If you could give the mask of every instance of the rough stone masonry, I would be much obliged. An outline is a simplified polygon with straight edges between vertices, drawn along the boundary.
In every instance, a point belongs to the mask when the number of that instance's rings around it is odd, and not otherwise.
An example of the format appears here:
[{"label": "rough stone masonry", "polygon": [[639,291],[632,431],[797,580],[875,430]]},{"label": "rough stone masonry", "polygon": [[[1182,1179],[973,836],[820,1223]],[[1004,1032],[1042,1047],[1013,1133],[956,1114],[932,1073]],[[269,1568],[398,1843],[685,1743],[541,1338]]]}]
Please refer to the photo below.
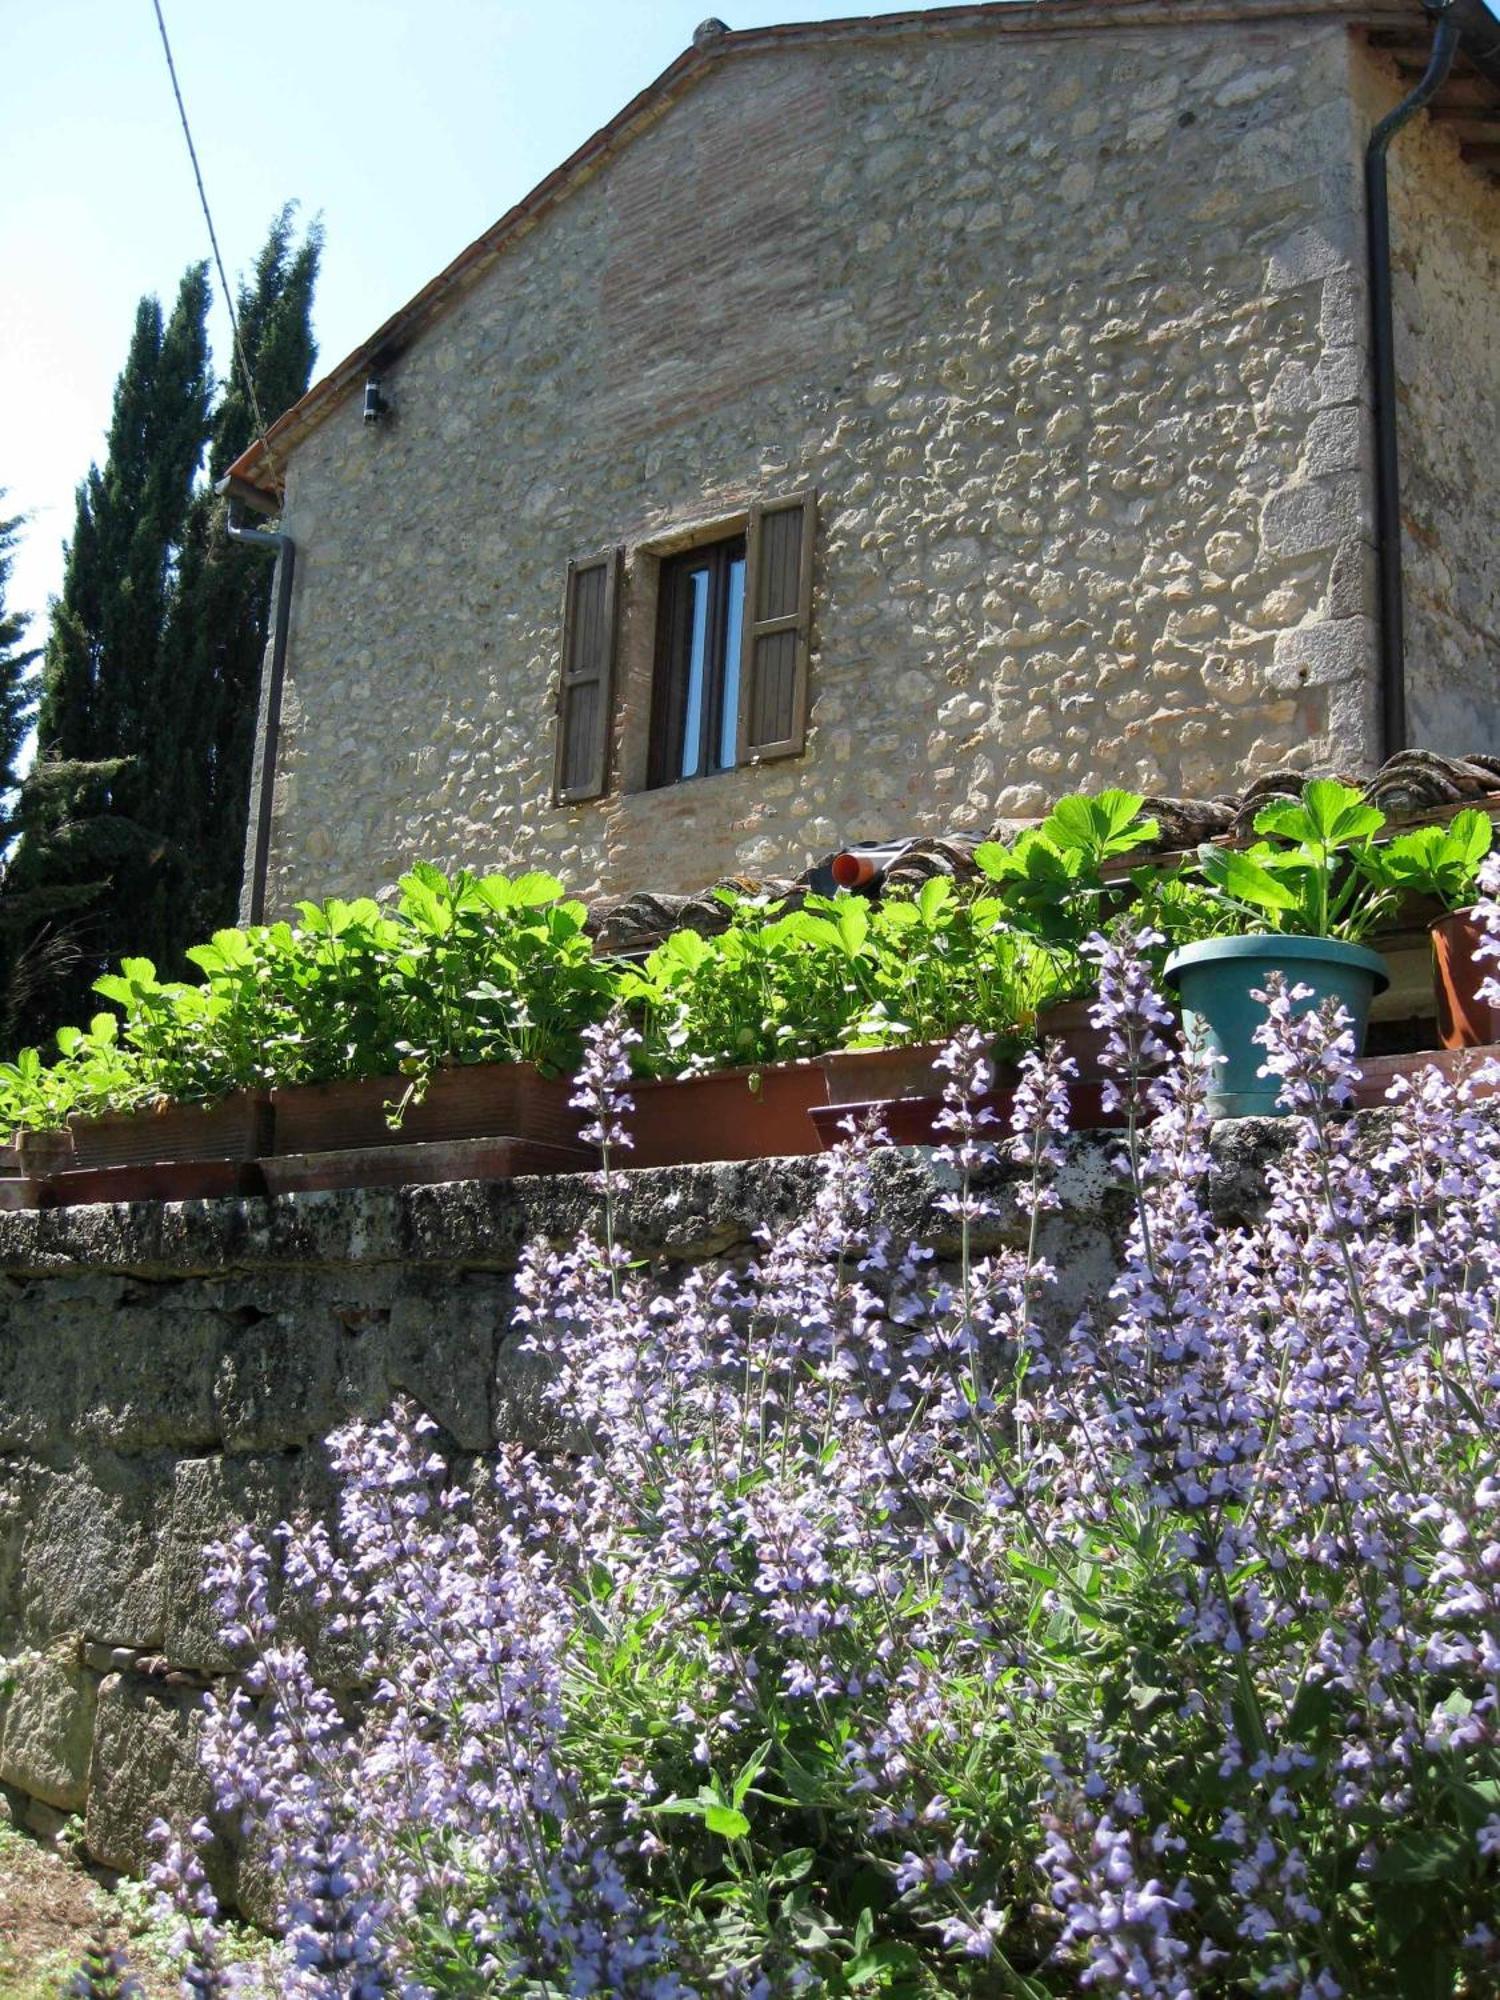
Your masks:
[{"label": "rough stone masonry", "polygon": [[[1401,94],[1395,67],[1334,12],[1206,20],[1185,0],[1175,19],[1062,33],[1022,8],[964,22],[769,44],[715,63],[515,237],[382,374],[390,421],[367,427],[354,393],[290,452],[284,524],[300,551],[271,850],[270,910],[304,895],[374,891],[421,855],[446,865],[553,867],[580,893],[689,888],[720,875],[788,874],[852,837],[933,832],[1039,812],[1062,791],[1108,783],[1201,796],[1286,764],[1361,768],[1377,756],[1361,151],[1367,129]],[[1492,341],[1500,199],[1445,132],[1419,125],[1394,155],[1416,741],[1459,751],[1493,736],[1500,345]],[[645,790],[659,556],[750,501],[814,487],[819,494],[806,754],[656,790]],[[552,717],[566,563],[618,544],[626,549],[613,770],[602,800],[552,807]]]},{"label": "rough stone masonry", "polygon": [[[15,1818],[47,1834],[78,1813],[90,1855],[105,1866],[139,1873],[148,1859],[144,1829],[157,1815],[197,1817],[211,1803],[194,1755],[204,1690],[232,1670],[202,1590],[205,1545],[244,1520],[265,1531],[302,1507],[327,1514],[334,1496],[320,1441],[350,1415],[380,1416],[404,1392],[435,1417],[460,1461],[515,1439],[546,1445],[550,1428],[541,1372],[510,1332],[512,1275],[524,1244],[538,1234],[562,1243],[600,1222],[587,1179],[559,1179],[0,1214],[0,1653],[9,1662],[0,1713],[0,1786]],[[620,1237],[664,1270],[746,1254],[758,1226],[803,1213],[821,1167],[815,1159],[636,1172],[620,1207]],[[1069,1314],[1109,1288],[1128,1211],[1108,1140],[1075,1138],[1041,1248],[1063,1275],[1056,1310]],[[878,1163],[878,1217],[950,1255],[952,1224],[936,1204],[946,1180],[927,1152],[889,1150]],[[1292,1133],[1286,1121],[1248,1121],[1216,1128],[1212,1198],[1225,1221],[1254,1212],[1267,1162]],[[218,1865],[221,1891],[254,1914],[270,1915],[271,1899],[254,1864],[228,1851]],[[988,1241],[1025,1242],[1022,1216],[1004,1201]]]}]

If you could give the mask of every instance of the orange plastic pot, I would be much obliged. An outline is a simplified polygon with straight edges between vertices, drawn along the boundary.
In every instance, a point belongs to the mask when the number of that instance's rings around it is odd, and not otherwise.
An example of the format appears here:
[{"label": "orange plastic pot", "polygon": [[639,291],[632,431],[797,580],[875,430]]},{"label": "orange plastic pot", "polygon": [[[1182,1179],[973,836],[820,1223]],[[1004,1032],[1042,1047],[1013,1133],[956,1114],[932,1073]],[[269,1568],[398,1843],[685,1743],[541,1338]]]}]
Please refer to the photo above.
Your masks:
[{"label": "orange plastic pot", "polygon": [[1432,941],[1435,1002],[1439,1043],[1444,1049],[1484,1048],[1500,1040],[1500,1010],[1480,994],[1481,985],[1500,976],[1500,962],[1479,957],[1476,949],[1486,933],[1471,907],[1442,916],[1429,927]]}]

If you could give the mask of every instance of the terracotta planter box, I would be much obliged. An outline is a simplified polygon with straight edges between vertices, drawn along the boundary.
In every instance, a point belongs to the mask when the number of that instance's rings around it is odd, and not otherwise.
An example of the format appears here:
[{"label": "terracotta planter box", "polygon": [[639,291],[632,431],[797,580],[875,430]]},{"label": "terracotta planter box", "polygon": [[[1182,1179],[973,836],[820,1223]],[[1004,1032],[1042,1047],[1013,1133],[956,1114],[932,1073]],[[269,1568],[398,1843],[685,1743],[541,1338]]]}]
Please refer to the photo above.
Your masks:
[{"label": "terracotta planter box", "polygon": [[[1359,1110],[1384,1106],[1389,1085],[1398,1076],[1414,1077],[1424,1069],[1435,1068],[1455,1082],[1490,1058],[1500,1058],[1500,1045],[1439,1049],[1381,1056],[1365,1056],[1360,1060],[1361,1080],[1355,1087],[1355,1105]],[[1479,1094],[1486,1097],[1500,1094],[1494,1085],[1483,1085]]]},{"label": "terracotta planter box", "polygon": [[39,1208],[44,1205],[45,1182],[20,1174],[13,1163],[0,1178],[0,1213]]},{"label": "terracotta planter box", "polygon": [[[947,1141],[948,1135],[937,1129],[936,1122],[944,1107],[941,1095],[831,1105],[814,1109],[810,1114],[823,1150],[830,1150],[847,1136],[842,1129],[845,1120],[877,1114],[891,1144],[933,1146]],[[1103,1100],[1104,1079],[1094,1078],[1069,1085],[1070,1127],[1076,1132],[1123,1129],[1126,1121],[1122,1111],[1106,1111]],[[1003,1084],[999,1089],[982,1095],[978,1106],[991,1110],[999,1123],[986,1129],[991,1140],[1004,1140],[1015,1098],[1015,1087]]]},{"label": "terracotta planter box", "polygon": [[696,1078],[633,1082],[629,1089],[637,1108],[626,1122],[635,1144],[622,1155],[622,1164],[635,1168],[810,1154],[818,1150],[819,1140],[808,1114],[817,1106],[827,1106],[827,1086],[823,1068],[814,1062],[722,1071]]},{"label": "terracotta planter box", "polygon": [[264,1193],[264,1185],[256,1162],[224,1159],[182,1159],[73,1169],[53,1175],[40,1184],[38,1207],[59,1207],[144,1201],[165,1202],[218,1199]]},{"label": "terracotta planter box", "polygon": [[249,1161],[267,1149],[270,1133],[270,1100],[265,1092],[238,1092],[210,1104],[169,1103],[132,1113],[70,1120],[68,1134],[72,1148],[71,1168],[88,1169],[168,1162]]},{"label": "terracotta planter box", "polygon": [[18,1170],[23,1177],[40,1178],[57,1171],[63,1171],[75,1164],[73,1134],[67,1130],[50,1131],[25,1131],[18,1136],[15,1151]]},{"label": "terracotta planter box", "polygon": [[[813,1109],[811,1116],[821,1150],[830,1151],[848,1137],[843,1125],[852,1118],[859,1123],[877,1115],[890,1143],[899,1146],[933,1146],[944,1142],[947,1136],[936,1129],[935,1121],[945,1108],[940,1094],[839,1103]],[[1014,1099],[1014,1088],[1004,1087],[998,1091],[986,1093],[978,1100],[978,1107],[990,1109],[1001,1122],[999,1126],[988,1128],[993,1136],[1003,1136]]]},{"label": "terracotta planter box", "polygon": [[1036,1020],[1038,1042],[1040,1046],[1051,1040],[1061,1041],[1065,1052],[1076,1064],[1079,1080],[1096,1079],[1105,1074],[1102,1061],[1109,1031],[1094,1027],[1090,1019],[1093,996],[1055,1003],[1040,1010]]},{"label": "terracotta planter box", "polygon": [[[831,1051],[819,1059],[826,1078],[828,1104],[837,1106],[941,1097],[947,1074],[934,1065],[946,1044],[938,1041],[891,1048]],[[1002,1090],[1015,1080],[1014,1066],[1008,1063],[996,1063],[996,1087]]]},{"label": "terracotta planter box", "polygon": [[388,1125],[386,1107],[401,1102],[411,1080],[401,1076],[351,1079],[323,1084],[289,1086],[272,1092],[275,1155],[299,1155],[417,1145],[467,1139],[526,1139],[559,1146],[577,1145],[581,1115],[568,1105],[574,1086],[569,1078],[546,1079],[530,1064],[475,1064],[442,1069],[434,1073],[421,1102],[411,1104],[397,1130]]},{"label": "terracotta planter box", "polygon": [[595,1154],[580,1146],[557,1146],[535,1141],[508,1139],[480,1139],[391,1145],[270,1157],[259,1163],[267,1192],[272,1196],[337,1189],[427,1185],[458,1181],[506,1181],[520,1176],[586,1173],[597,1165]]}]

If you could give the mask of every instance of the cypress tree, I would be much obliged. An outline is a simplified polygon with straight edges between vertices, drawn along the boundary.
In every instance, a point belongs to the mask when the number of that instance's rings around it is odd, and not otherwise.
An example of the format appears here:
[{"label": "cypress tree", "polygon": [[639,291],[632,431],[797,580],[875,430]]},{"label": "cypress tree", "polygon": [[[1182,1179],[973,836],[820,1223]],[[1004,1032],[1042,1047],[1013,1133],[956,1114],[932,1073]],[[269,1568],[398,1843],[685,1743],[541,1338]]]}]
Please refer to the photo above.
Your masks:
[{"label": "cypress tree", "polygon": [[[21,519],[0,520],[0,850],[0,1025],[8,1045],[36,1037],[27,1030],[49,1024],[53,990],[73,973],[84,956],[79,934],[83,913],[107,891],[113,863],[137,844],[135,832],[111,814],[107,790],[120,769],[118,762],[67,761],[38,764],[24,772],[38,696],[38,677],[31,671],[42,651],[22,644],[29,620],[5,605]],[[69,662],[77,662],[79,626],[71,623],[64,634]],[[49,856],[46,868],[38,872],[33,865],[40,852]]]},{"label": "cypress tree", "polygon": [[[36,711],[36,683],[31,671],[41,649],[22,645],[30,621],[27,616],[6,608],[14,556],[23,520],[18,516],[0,519],[0,794],[7,800],[21,781],[20,761]],[[0,838],[8,837],[7,807],[0,803]]]},{"label": "cypress tree", "polygon": [[[91,983],[107,965],[128,954],[152,957],[163,971],[181,973],[185,948],[234,916],[243,855],[259,673],[270,620],[271,567],[226,542],[223,505],[211,488],[256,431],[252,406],[236,364],[216,404],[207,343],[208,267],[198,263],[185,273],[169,318],[154,298],[142,299],[115,394],[104,459],[78,487],[76,520],[44,656],[37,727],[38,759],[20,789],[16,846],[0,893],[0,970],[5,992],[5,1040],[45,1040],[56,1026],[94,1011]],[[290,206],[277,217],[236,305],[260,409],[269,423],[303,393],[315,358],[310,311],[322,247],[316,226],[298,244]]]},{"label": "cypress tree", "polygon": [[78,491],[75,524],[44,659],[36,767],[22,790],[23,836],[7,877],[13,890],[49,913],[59,899],[73,910],[63,944],[49,914],[39,927],[49,941],[47,981],[18,973],[43,941],[35,934],[16,939],[7,993],[14,1033],[38,1035],[92,1010],[91,982],[106,964],[129,952],[155,956],[166,936],[165,920],[184,877],[184,852],[174,830],[170,745],[176,733],[163,645],[169,599],[196,474],[208,439],[213,384],[207,344],[208,275],[201,262],[185,272],[169,319],[154,298],[142,299],[115,394],[103,466],[93,466]]},{"label": "cypress tree", "polygon": [[[193,854],[193,884],[178,913],[177,950],[234,919],[242,874],[260,671],[270,627],[273,564],[231,544],[225,533],[226,503],[212,489],[256,434],[255,415],[237,364],[215,411],[208,460],[209,482],[196,493],[189,509],[165,648],[168,672],[178,693],[172,708],[189,724],[174,752],[180,779],[178,825]],[[242,344],[261,412],[269,423],[306,390],[316,354],[310,317],[322,246],[321,231],[315,224],[297,244],[290,204],[275,219],[249,279],[238,288],[237,309]]]}]

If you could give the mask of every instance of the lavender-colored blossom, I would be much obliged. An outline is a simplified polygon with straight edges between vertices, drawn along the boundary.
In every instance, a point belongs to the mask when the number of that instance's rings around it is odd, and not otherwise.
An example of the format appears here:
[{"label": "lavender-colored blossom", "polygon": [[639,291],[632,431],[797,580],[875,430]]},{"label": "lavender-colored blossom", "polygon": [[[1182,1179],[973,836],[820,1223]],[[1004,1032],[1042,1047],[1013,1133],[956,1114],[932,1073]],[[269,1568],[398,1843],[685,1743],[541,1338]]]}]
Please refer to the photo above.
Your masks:
[{"label": "lavender-colored blossom", "polygon": [[[1124,1127],[1117,1150],[1128,1201],[1114,1283],[1071,1323],[1055,1299],[1056,1178],[1068,1161],[1066,1068],[1055,1050],[1025,1064],[1008,1128],[994,1116],[986,1041],[966,1032],[944,1056],[942,1256],[889,1231],[880,1135],[854,1131],[803,1211],[763,1234],[750,1257],[679,1271],[645,1269],[613,1235],[629,1044],[617,1022],[594,1035],[578,1100],[605,1155],[604,1241],[531,1245],[517,1273],[513,1335],[545,1365],[552,1451],[507,1447],[460,1480],[435,1424],[409,1406],[330,1441],[343,1498],[336,1524],[232,1535],[213,1554],[210,1581],[242,1675],[210,1703],[203,1739],[218,1806],[279,1877],[298,1993],[437,1992],[454,1964],[495,1993],[737,1996],[826,1991],[867,1949],[917,1955],[945,1991],[1186,1996],[1378,1994],[1395,1947],[1381,1927],[1385,1871],[1460,1798],[1465,1876],[1435,1940],[1483,1986],[1500,1950],[1487,1920],[1499,1850],[1500,1712],[1500,1126],[1473,1082],[1417,1076],[1372,1131],[1345,1115],[1355,1065],[1345,1026],[1274,981],[1265,995],[1264,1059],[1295,1111],[1248,1220],[1212,1212],[1209,1071],[1174,1040],[1146,961],[1157,940],[1114,933],[1091,946]],[[172,1863],[188,1901],[204,1892],[186,1853]]]}]

